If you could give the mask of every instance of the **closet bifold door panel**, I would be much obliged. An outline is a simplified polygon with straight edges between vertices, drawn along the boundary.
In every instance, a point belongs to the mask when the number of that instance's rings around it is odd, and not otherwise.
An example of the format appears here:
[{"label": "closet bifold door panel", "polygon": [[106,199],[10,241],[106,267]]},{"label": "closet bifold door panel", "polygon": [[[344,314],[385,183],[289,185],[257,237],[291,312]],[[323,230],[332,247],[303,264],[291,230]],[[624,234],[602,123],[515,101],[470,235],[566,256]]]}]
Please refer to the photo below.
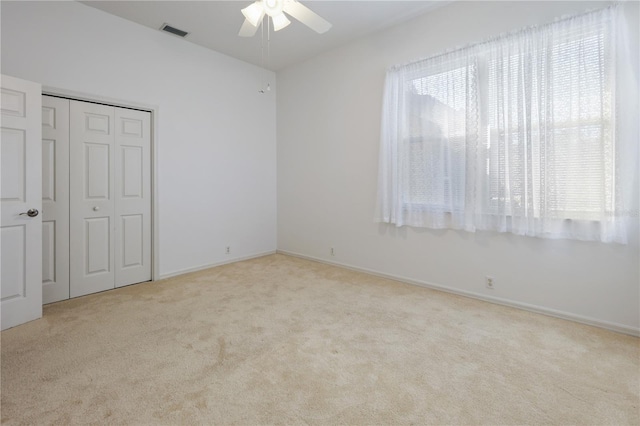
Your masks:
[{"label": "closet bifold door panel", "polygon": [[70,296],[74,297],[114,288],[115,279],[114,256],[115,245],[114,202],[114,177],[115,173],[114,154],[115,149],[114,124],[114,107],[75,101],[70,101]]},{"label": "closet bifold door panel", "polygon": [[50,303],[70,298],[69,285],[69,100],[43,95],[42,100],[42,252],[42,270],[43,304]]},{"label": "closet bifold door panel", "polygon": [[151,280],[151,231],[150,136],[150,113],[122,108],[115,108],[115,237],[115,287]]}]

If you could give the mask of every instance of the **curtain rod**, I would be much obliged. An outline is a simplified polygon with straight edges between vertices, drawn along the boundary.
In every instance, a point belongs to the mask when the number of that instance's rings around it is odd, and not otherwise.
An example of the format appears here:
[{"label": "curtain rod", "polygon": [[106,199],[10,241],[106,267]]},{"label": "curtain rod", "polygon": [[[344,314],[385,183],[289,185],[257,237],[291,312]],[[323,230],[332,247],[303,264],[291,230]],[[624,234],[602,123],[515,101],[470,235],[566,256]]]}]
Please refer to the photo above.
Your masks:
[{"label": "curtain rod", "polygon": [[480,42],[470,43],[441,52],[434,55],[391,66],[387,70],[392,71],[422,62],[444,56],[467,49],[475,48],[509,37],[522,34],[535,29],[544,29],[556,24],[587,16],[593,14],[601,13],[610,10],[616,9],[620,5],[620,1],[616,1],[612,4],[602,8],[588,10],[574,15],[567,16],[565,15],[555,19],[553,22],[537,25],[528,26],[512,31],[501,33]]}]

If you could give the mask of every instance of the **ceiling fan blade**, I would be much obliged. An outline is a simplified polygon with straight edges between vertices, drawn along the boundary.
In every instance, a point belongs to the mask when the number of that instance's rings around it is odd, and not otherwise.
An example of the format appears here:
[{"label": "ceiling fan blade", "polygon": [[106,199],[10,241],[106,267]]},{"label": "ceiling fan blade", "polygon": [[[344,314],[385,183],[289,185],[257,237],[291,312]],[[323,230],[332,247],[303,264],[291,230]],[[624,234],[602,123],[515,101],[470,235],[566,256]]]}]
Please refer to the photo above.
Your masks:
[{"label": "ceiling fan blade", "polygon": [[258,29],[261,23],[257,26],[252,25],[246,18],[240,30],[238,35],[242,37],[250,37],[254,36]]},{"label": "ceiling fan blade", "polygon": [[297,1],[293,0],[285,1],[284,11],[302,23],[319,33],[323,33],[329,30],[332,25],[327,21],[308,8]]}]

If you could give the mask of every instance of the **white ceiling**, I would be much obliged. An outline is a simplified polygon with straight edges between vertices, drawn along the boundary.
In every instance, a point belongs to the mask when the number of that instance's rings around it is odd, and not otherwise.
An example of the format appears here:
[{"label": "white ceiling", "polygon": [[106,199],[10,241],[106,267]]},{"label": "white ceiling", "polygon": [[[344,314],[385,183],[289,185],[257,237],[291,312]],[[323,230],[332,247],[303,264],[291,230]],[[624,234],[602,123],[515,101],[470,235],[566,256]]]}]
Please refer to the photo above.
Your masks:
[{"label": "white ceiling", "polygon": [[[358,1],[305,0],[301,2],[334,25],[325,34],[318,34],[292,18],[292,24],[277,33],[272,33],[269,64],[264,64],[266,68],[277,70],[305,60],[355,39],[420,15],[450,1],[423,1],[419,0],[407,1]],[[218,1],[113,1],[82,1],[87,5],[157,30],[165,23],[188,32],[185,42],[191,42],[253,64],[261,65],[260,44],[260,30],[252,39],[236,36],[244,20],[240,10],[250,4],[252,0]]]}]

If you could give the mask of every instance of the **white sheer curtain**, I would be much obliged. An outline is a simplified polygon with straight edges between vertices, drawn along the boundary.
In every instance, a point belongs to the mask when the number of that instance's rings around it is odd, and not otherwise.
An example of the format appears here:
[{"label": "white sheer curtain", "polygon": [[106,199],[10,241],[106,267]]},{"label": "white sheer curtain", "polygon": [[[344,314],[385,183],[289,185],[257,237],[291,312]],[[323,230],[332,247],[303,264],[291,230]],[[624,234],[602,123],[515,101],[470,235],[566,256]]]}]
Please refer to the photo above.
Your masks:
[{"label": "white sheer curtain", "polygon": [[625,243],[627,239],[627,225],[635,202],[632,189],[637,187],[637,85],[629,63],[621,7],[617,6],[506,35],[492,40],[406,65],[394,67],[387,72],[382,123],[377,220],[403,226],[510,232],[522,235]]}]

